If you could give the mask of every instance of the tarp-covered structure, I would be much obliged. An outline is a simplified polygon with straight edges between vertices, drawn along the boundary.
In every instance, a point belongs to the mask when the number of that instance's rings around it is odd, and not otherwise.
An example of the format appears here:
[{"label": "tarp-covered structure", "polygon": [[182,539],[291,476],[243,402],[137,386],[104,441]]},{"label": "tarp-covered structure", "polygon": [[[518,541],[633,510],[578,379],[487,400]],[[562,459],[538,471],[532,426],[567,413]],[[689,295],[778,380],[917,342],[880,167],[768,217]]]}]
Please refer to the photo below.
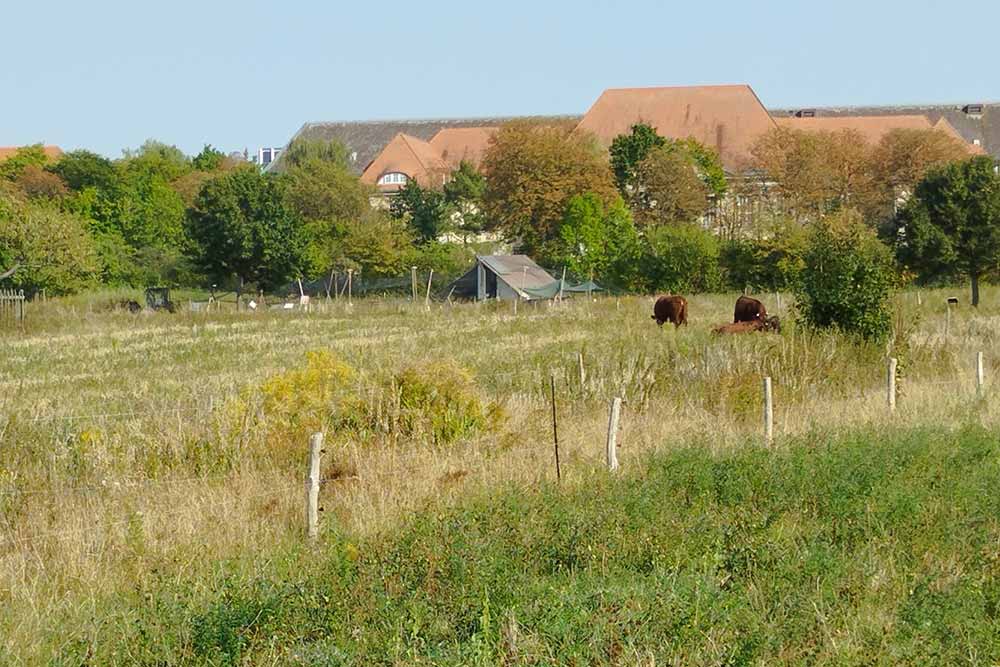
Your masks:
[{"label": "tarp-covered structure", "polygon": [[457,298],[465,298],[478,300],[495,299],[514,299],[535,300],[555,298],[563,293],[596,291],[602,289],[592,281],[575,286],[553,277],[526,255],[490,255],[488,256],[477,256],[475,265],[452,285],[452,295]]}]

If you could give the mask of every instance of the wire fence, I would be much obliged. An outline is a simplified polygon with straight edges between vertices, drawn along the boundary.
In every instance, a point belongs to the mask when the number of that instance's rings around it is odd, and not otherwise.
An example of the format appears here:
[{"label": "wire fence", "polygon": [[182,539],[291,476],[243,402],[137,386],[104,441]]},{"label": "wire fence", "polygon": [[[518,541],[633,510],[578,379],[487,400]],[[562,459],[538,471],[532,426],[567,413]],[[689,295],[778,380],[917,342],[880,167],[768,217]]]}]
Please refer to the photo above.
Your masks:
[{"label": "wire fence", "polygon": [[[457,449],[444,458],[440,448],[434,449],[431,459],[421,452],[413,452],[399,461],[378,460],[377,467],[366,468],[358,459],[352,460],[346,473],[323,479],[318,470],[311,470],[305,479],[319,487],[352,482],[375,485],[381,494],[392,485],[404,488],[411,484],[424,484],[428,479],[445,480],[479,476],[506,483],[537,484],[540,479],[551,479],[553,468],[559,478],[559,465],[579,470],[617,469],[617,435],[624,429],[613,409],[609,423],[605,457],[599,455],[591,431],[586,436],[586,443],[573,436],[558,443],[539,437],[530,445],[471,451]],[[225,489],[229,496],[209,502],[215,508],[248,501],[254,498],[294,493],[300,482],[291,482],[288,477],[249,470],[231,470],[220,474],[176,477],[125,479],[67,486],[55,485],[51,488],[0,488],[0,518],[4,499],[35,499],[46,495],[60,503],[71,497],[76,505],[86,496],[101,494],[119,498],[126,494],[130,501],[169,489],[182,489],[190,497],[191,487]],[[215,405],[224,405],[231,395],[167,408],[162,406],[121,412],[36,416],[27,421],[34,423],[60,422],[71,425],[87,420],[118,419],[168,415],[211,414]],[[23,536],[6,518],[7,531],[0,531],[0,546],[18,547],[44,540],[62,539],[90,531],[106,532],[135,522],[133,518],[63,529],[44,530]],[[993,387],[985,381],[983,354],[976,355],[975,371],[969,378],[934,379],[906,378],[906,382],[919,386],[940,388],[974,390],[977,400],[986,398]],[[487,373],[477,376],[480,381],[516,378],[539,385],[545,396],[545,380],[558,375],[551,370],[535,368]],[[774,411],[771,378],[764,378],[762,395],[764,403],[762,433],[765,444],[772,444],[774,437]],[[559,418],[581,398],[572,391],[562,391],[558,397],[553,396],[557,409],[544,403],[533,408],[547,415],[552,410],[553,431]],[[895,413],[900,395],[898,370],[894,359],[890,359],[885,379],[887,414]],[[268,488],[249,498],[240,492],[243,483],[262,479],[268,482]],[[181,502],[169,511],[156,510],[158,522],[191,511],[185,503]],[[530,458],[537,464],[530,475],[510,462],[511,458]],[[572,370],[564,363],[562,389],[573,389]],[[579,390],[583,391],[588,381],[579,355]],[[132,516],[141,511],[129,508]]]}]

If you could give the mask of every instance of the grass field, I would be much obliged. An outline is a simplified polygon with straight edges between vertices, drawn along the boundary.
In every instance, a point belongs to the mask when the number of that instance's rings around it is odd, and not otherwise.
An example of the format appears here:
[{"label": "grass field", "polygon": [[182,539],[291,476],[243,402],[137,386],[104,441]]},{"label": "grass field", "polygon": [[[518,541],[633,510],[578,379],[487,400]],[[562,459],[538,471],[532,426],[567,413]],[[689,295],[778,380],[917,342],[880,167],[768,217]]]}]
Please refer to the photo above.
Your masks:
[{"label": "grass field", "polygon": [[[730,318],[735,295],[693,297],[687,329],[656,328],[649,298],[609,298],[552,308],[505,304],[416,307],[403,301],[369,299],[314,312],[129,314],[105,309],[112,294],[51,301],[30,310],[24,331],[4,331],[0,351],[0,662],[31,664],[864,664],[995,664],[993,601],[978,608],[972,625],[955,626],[975,601],[993,600],[997,542],[995,502],[980,492],[995,477],[998,406],[991,380],[1000,366],[998,291],[989,289],[978,313],[959,307],[945,332],[944,291],[899,296],[894,342],[881,348],[798,330],[784,310],[785,333],[718,340],[709,328]],[[321,540],[310,547],[303,538],[306,435],[316,427],[327,432]],[[706,498],[684,466],[703,471],[731,465],[759,492]],[[602,469],[609,399],[626,398],[619,452],[623,480],[614,483]],[[760,382],[765,374],[775,383],[776,442],[762,451]],[[555,485],[548,378],[556,380],[563,481]],[[885,368],[888,355],[900,358],[899,409],[890,416],[885,407]],[[900,616],[912,582],[929,587],[912,623]],[[935,599],[969,583],[947,618],[934,616]],[[978,350],[986,355],[986,392],[976,397],[973,361]],[[438,584],[425,574],[434,553],[450,563]],[[828,566],[831,579],[852,581],[845,593],[822,577]],[[831,560],[808,564],[822,541]],[[872,524],[876,500],[892,515]]]}]

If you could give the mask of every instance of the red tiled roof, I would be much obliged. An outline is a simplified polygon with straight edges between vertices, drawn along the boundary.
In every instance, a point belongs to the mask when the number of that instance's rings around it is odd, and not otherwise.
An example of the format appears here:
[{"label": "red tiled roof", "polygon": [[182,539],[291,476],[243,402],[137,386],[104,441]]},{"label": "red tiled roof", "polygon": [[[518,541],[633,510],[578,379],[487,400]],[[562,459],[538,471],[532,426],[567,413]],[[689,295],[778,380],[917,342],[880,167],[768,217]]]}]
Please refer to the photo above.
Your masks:
[{"label": "red tiled roof", "polygon": [[948,121],[942,118],[934,125],[926,115],[913,114],[913,115],[854,116],[777,117],[776,121],[782,127],[807,131],[825,131],[836,132],[844,130],[853,130],[861,134],[869,143],[876,144],[889,132],[896,129],[939,130],[960,141],[969,148],[970,153],[983,153],[982,149],[967,142]]},{"label": "red tiled roof", "polygon": [[473,166],[478,167],[492,137],[498,129],[497,127],[475,127],[471,128],[446,128],[441,130],[430,139],[429,143],[450,166],[457,168],[462,160],[470,162]]},{"label": "red tiled roof", "polygon": [[[361,177],[362,182],[375,185],[380,177],[389,173],[401,173],[425,187],[435,187],[443,184],[443,177],[449,170],[447,164],[429,143],[402,133],[398,133],[364,171]],[[380,186],[385,190],[398,190],[402,185],[395,184]]]},{"label": "red tiled roof", "polygon": [[579,123],[578,128],[594,133],[604,145],[609,145],[616,136],[628,133],[632,125],[643,122],[652,126],[663,136],[675,139],[694,138],[717,151],[727,169],[737,170],[749,161],[749,149],[757,138],[775,127],[775,123],[749,85],[702,86],[611,89],[605,90]]}]

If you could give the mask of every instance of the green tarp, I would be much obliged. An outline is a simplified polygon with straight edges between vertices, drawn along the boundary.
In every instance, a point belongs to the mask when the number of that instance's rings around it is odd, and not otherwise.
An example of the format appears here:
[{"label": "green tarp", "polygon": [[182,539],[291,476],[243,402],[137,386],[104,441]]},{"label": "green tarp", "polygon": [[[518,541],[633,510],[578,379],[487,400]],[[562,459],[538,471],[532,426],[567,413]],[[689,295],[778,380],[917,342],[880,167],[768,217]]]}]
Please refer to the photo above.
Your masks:
[{"label": "green tarp", "polygon": [[592,281],[588,281],[574,285],[562,280],[556,280],[546,285],[535,288],[524,288],[522,291],[530,297],[540,299],[549,299],[554,298],[559,295],[561,286],[563,293],[584,293],[598,291],[604,289]]}]

